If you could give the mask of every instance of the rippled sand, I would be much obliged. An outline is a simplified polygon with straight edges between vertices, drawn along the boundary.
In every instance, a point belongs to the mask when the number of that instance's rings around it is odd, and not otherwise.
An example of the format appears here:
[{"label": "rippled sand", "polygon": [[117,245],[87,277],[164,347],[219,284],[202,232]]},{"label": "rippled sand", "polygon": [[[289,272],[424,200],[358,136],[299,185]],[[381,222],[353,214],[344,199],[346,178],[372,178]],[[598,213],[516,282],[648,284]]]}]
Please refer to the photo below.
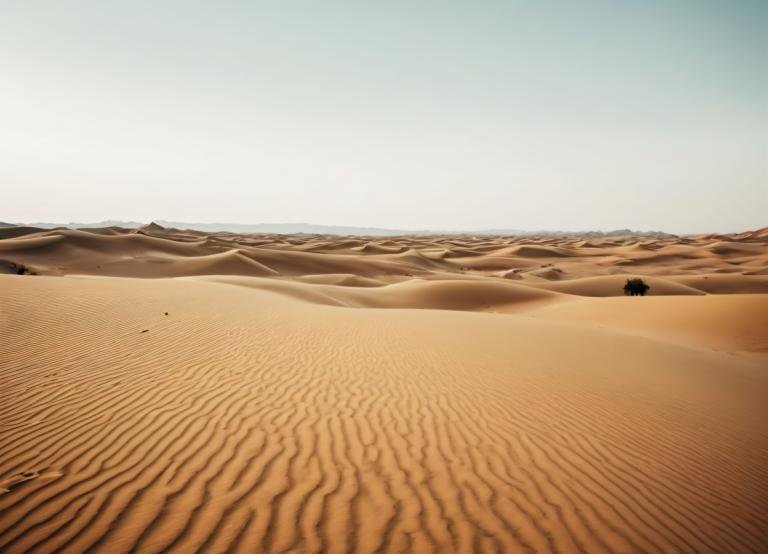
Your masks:
[{"label": "rippled sand", "polygon": [[[10,273],[22,266],[40,275],[0,275],[0,552],[375,552],[519,552],[759,552],[768,550],[768,237],[766,232],[678,239],[612,238],[397,237],[393,239],[212,235],[150,227],[140,231],[7,231],[0,243],[0,264]],[[649,297],[623,297],[624,279],[639,274],[652,286]]]}]

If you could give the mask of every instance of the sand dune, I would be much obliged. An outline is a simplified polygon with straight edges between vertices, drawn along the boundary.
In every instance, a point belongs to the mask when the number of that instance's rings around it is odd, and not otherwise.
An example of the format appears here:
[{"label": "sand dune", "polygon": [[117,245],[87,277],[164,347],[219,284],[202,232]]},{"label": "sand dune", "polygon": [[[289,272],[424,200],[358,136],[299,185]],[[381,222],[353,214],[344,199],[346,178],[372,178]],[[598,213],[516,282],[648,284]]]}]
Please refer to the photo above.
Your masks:
[{"label": "sand dune", "polygon": [[[0,520],[0,552],[686,552],[768,552],[768,370],[768,251],[768,237],[763,231],[682,239],[546,237],[401,237],[375,239],[356,237],[209,235],[151,226],[138,230],[32,230],[0,239],[0,270],[14,274],[21,265],[39,275],[0,275]],[[641,275],[652,287],[647,298],[624,297],[621,289],[627,276]]]},{"label": "sand dune", "polygon": [[206,277],[206,281],[242,286],[276,293],[307,302],[348,307],[423,309],[473,311],[513,311],[522,305],[528,306],[532,303],[571,299],[562,295],[539,289],[502,282],[486,282],[478,280],[410,280],[395,284],[374,286],[366,280],[363,285],[349,283],[349,277],[340,281],[335,276],[333,284],[320,283],[306,284],[305,279],[300,282],[221,276]]},{"label": "sand dune", "polygon": [[[254,236],[169,229],[154,224],[135,230],[114,228],[78,230],[63,229],[5,228],[0,243],[0,259],[27,265],[40,274],[69,274],[144,277],[169,277],[206,274],[269,275],[288,278],[325,274],[347,274],[392,281],[398,278],[417,276],[425,278],[451,273],[459,278],[494,277],[518,272],[529,285],[542,281],[568,281],[580,278],[624,274],[659,277],[686,285],[684,281],[669,278],[718,275],[751,276],[748,292],[768,292],[768,239],[759,231],[729,236],[703,236],[692,238],[653,239],[633,237],[578,240],[567,237],[484,237],[480,238],[430,237],[396,237],[389,239],[338,238],[309,235],[286,236],[280,235]],[[661,283],[649,293],[663,292],[676,294],[669,283]],[[740,292],[738,283],[715,292]],[[243,258],[251,259],[255,264],[248,264]]]},{"label": "sand dune", "polygon": [[[572,279],[555,283],[540,284],[539,287],[559,292],[576,295],[594,297],[617,296],[623,295],[623,286],[627,278],[627,275],[613,275],[609,276],[600,276]],[[698,295],[705,294],[702,290],[667,279],[656,277],[645,277],[646,282],[650,285],[649,295]]]},{"label": "sand dune", "polygon": [[534,310],[528,310],[527,314],[559,321],[578,322],[592,327],[648,336],[658,340],[671,340],[705,348],[732,351],[768,351],[768,294],[739,294],[735,295],[708,295],[702,298],[687,296],[676,296],[668,298],[649,298],[641,303],[632,303],[632,298],[605,298],[567,303],[547,303]]}]

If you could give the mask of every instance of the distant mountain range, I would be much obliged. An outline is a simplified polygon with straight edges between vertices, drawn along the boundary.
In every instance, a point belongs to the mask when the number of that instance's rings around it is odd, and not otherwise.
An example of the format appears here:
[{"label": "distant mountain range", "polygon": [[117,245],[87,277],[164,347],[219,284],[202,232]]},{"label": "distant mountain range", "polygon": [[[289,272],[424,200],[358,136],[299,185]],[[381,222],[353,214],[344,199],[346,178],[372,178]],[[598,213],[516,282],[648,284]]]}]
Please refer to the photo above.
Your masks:
[{"label": "distant mountain range", "polygon": [[[545,230],[529,231],[518,229],[450,230],[415,230],[323,225],[304,223],[272,223],[250,224],[228,223],[196,223],[159,220],[153,220],[154,224],[167,228],[196,230],[210,233],[223,232],[263,234],[300,234],[375,236],[422,235],[444,235],[448,234],[465,235],[513,235],[517,236],[538,235],[576,235],[586,237],[596,237],[628,235],[654,237],[672,237],[677,236],[660,231],[634,231],[627,229],[608,231],[559,231]],[[67,223],[58,223],[38,222],[13,224],[0,222],[0,227],[23,226],[51,229],[61,227],[79,229],[112,227],[133,228],[145,227],[146,223],[132,221],[106,220],[92,223],[71,222]]]}]

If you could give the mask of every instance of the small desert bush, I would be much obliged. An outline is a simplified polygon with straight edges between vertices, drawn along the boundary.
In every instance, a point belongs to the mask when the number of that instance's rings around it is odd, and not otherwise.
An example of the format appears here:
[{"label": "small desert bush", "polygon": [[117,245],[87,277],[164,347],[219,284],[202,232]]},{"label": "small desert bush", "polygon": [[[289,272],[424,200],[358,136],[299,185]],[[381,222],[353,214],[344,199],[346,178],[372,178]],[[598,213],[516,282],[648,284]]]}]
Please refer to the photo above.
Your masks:
[{"label": "small desert bush", "polygon": [[633,278],[627,280],[625,285],[623,289],[625,295],[636,296],[644,296],[650,288],[641,278]]},{"label": "small desert bush", "polygon": [[14,264],[15,266],[14,268],[17,275],[37,275],[37,273],[33,271],[27,266],[23,264]]}]

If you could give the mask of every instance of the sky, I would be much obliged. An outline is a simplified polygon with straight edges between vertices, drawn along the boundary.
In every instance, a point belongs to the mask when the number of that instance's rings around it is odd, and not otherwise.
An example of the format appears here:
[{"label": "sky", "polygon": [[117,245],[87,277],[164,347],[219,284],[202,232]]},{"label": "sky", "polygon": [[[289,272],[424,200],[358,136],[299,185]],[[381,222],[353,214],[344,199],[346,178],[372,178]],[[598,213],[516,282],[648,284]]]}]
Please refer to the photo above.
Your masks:
[{"label": "sky", "polygon": [[768,2],[733,0],[559,1],[334,1],[0,0],[0,222],[85,222],[109,219],[257,223],[298,222],[407,229],[449,229],[604,230],[622,228],[676,232],[729,232],[768,226]]}]

